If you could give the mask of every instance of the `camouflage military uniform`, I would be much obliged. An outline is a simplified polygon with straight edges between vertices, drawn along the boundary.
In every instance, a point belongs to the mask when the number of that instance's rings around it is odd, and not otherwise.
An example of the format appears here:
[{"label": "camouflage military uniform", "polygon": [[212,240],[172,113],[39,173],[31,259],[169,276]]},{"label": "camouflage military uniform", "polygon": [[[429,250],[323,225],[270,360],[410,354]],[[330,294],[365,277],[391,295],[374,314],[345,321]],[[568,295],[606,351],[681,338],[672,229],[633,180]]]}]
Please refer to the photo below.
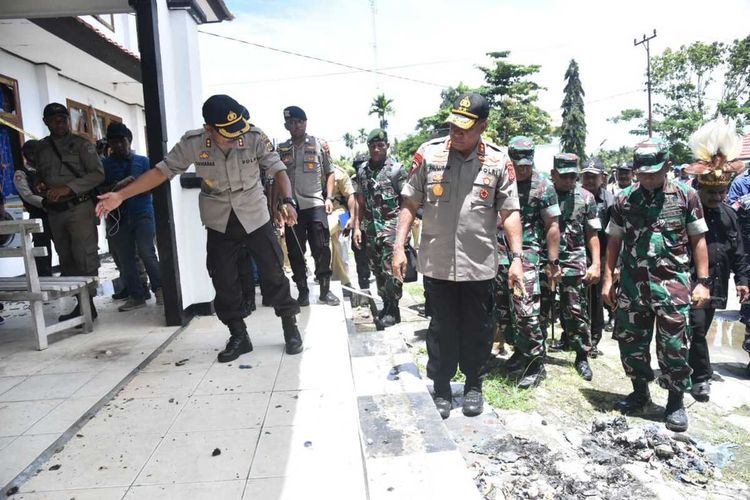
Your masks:
[{"label": "camouflage military uniform", "polygon": [[590,344],[590,322],[587,295],[587,287],[583,280],[588,266],[586,251],[586,230],[597,230],[602,226],[597,216],[596,202],[593,195],[577,184],[574,189],[567,192],[557,191],[561,214],[560,219],[560,262],[561,272],[560,295],[560,312],[563,328],[567,332],[570,344],[578,352],[589,349]]},{"label": "camouflage military uniform", "polygon": [[363,219],[367,242],[367,254],[371,269],[375,276],[379,296],[385,301],[398,302],[402,295],[402,283],[393,277],[391,266],[399,211],[399,191],[408,174],[399,164],[395,164],[390,158],[382,166],[376,167],[367,162],[358,169],[354,184],[355,192],[364,198]]},{"label": "camouflage military uniform", "polygon": [[[750,194],[745,194],[737,199],[731,206],[736,212],[745,251],[750,253],[750,225]],[[740,317],[740,321],[745,324],[748,332],[750,332],[750,303],[741,304]],[[750,342],[748,346],[750,347]]]},{"label": "camouflage military uniform", "polygon": [[667,180],[663,188],[650,194],[637,183],[620,192],[613,207],[607,234],[622,239],[620,288],[618,294],[615,327],[613,338],[619,342],[621,360],[626,374],[632,379],[655,380],[650,364],[650,344],[655,320],[656,330],[657,355],[661,373],[658,382],[664,388],[681,391],[689,390],[691,386],[690,376],[691,372],[687,359],[687,349],[689,337],[690,280],[689,271],[688,236],[699,235],[707,231],[701,204],[696,190],[684,184]]},{"label": "camouflage military uniform", "polygon": [[[500,262],[496,278],[495,299],[495,317],[499,328],[508,343],[512,343],[523,356],[530,357],[544,355],[544,340],[539,322],[541,293],[539,276],[542,249],[545,242],[545,217],[555,217],[560,215],[557,197],[554,187],[550,181],[534,171],[531,178],[526,181],[517,181],[523,231],[524,274],[525,296],[514,295],[508,288],[508,272],[510,263],[503,235],[499,232]],[[515,328],[508,328],[512,323]]]}]

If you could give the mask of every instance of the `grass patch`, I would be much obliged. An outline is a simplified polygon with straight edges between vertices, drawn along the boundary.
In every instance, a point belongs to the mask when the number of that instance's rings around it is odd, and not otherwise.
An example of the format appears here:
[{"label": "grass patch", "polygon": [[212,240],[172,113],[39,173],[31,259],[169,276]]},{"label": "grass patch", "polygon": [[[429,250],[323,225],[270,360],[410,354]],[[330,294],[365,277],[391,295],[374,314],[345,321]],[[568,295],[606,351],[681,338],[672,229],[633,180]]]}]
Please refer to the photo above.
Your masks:
[{"label": "grass patch", "polygon": [[495,408],[507,410],[517,410],[525,412],[534,411],[536,406],[533,396],[533,391],[527,390],[522,390],[517,387],[516,382],[503,375],[497,374],[490,374],[485,380],[483,384],[483,392],[486,401]]},{"label": "grass patch", "polygon": [[410,294],[414,296],[423,296],[424,292],[424,288],[422,284],[416,283],[408,283],[403,285],[403,290]]},{"label": "grass patch", "polygon": [[750,406],[746,405],[742,405],[731,412],[733,414],[739,415],[742,416],[750,417]]}]

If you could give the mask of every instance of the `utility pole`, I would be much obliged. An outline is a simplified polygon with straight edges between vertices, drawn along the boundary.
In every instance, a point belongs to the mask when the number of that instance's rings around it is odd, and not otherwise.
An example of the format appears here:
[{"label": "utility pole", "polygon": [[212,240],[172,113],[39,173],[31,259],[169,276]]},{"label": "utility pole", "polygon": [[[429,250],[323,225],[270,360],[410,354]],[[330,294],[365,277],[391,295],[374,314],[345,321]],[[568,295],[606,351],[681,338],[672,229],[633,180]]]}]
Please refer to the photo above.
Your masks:
[{"label": "utility pole", "polygon": [[378,76],[377,72],[378,68],[378,57],[377,34],[376,22],[377,14],[377,9],[376,0],[370,0],[371,15],[372,27],[372,37],[373,59],[374,64],[373,68],[376,72],[374,74],[376,87],[376,91],[380,89]]},{"label": "utility pole", "polygon": [[649,138],[652,137],[652,116],[651,93],[650,57],[650,41],[657,36],[655,28],[652,35],[647,37],[644,33],[641,42],[634,38],[634,47],[643,44],[646,50],[647,58],[647,77],[648,99],[648,132]]}]

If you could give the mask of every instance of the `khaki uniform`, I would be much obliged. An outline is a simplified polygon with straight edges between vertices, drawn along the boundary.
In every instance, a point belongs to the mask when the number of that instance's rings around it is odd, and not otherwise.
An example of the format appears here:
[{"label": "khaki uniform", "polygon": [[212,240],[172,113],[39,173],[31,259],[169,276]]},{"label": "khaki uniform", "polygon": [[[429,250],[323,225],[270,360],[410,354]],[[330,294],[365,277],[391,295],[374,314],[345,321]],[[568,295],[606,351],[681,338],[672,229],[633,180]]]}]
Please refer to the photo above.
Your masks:
[{"label": "khaki uniform", "polygon": [[514,169],[504,151],[493,144],[481,140],[467,157],[452,149],[448,138],[439,138],[423,144],[416,153],[409,179],[402,190],[402,196],[416,201],[423,209],[422,239],[418,259],[419,270],[425,277],[425,293],[429,299],[433,314],[428,332],[427,343],[428,354],[427,375],[435,381],[436,394],[450,394],[450,381],[459,366],[467,378],[463,390],[480,389],[489,361],[494,329],[492,313],[494,304],[493,285],[499,262],[496,240],[497,213],[501,210],[519,210],[519,204]]},{"label": "khaki uniform", "polygon": [[244,298],[241,277],[248,263],[239,261],[247,250],[255,257],[264,287],[264,299],[272,304],[278,317],[294,316],[300,311],[297,302],[291,297],[289,282],[282,270],[282,254],[273,232],[266,198],[261,183],[261,168],[269,178],[286,169],[267,137],[259,128],[254,127],[237,139],[236,146],[226,156],[203,129],[189,130],[156,167],[169,179],[186,171],[191,164],[195,164],[197,175],[203,179],[199,199],[200,217],[207,230],[207,267],[216,292],[214,305],[218,318],[227,325],[250,314],[247,308],[249,297]]},{"label": "khaki uniform", "polygon": [[282,162],[286,165],[294,196],[299,206],[298,223],[292,228],[286,228],[285,237],[294,280],[300,290],[307,290],[307,272],[304,257],[308,240],[315,263],[315,274],[318,279],[329,280],[331,275],[331,261],[330,236],[325,205],[324,189],[327,176],[333,172],[328,145],[312,136],[306,135],[305,140],[300,146],[295,146],[290,139],[279,145],[278,150]]},{"label": "khaki uniform", "polygon": [[[40,178],[49,189],[63,186],[67,186],[75,193],[75,197],[65,205],[57,209],[48,209],[48,217],[53,239],[60,261],[61,275],[66,276],[97,276],[99,266],[97,225],[98,221],[94,209],[95,196],[91,192],[105,180],[104,169],[93,144],[84,138],[73,134],[69,134],[61,139],[44,138],[38,145],[35,151],[35,164]],[[93,297],[96,291],[96,284],[89,288]],[[55,152],[52,143],[53,139],[60,156]]]},{"label": "khaki uniform", "polygon": [[332,278],[335,280],[339,280],[344,284],[352,284],[348,272],[348,245],[342,236],[342,229],[339,216],[347,212],[348,208],[346,202],[354,193],[353,185],[351,180],[344,171],[336,167],[334,170],[334,191],[331,195],[333,198],[333,211],[328,217],[328,224],[330,233],[332,254],[331,258]]}]

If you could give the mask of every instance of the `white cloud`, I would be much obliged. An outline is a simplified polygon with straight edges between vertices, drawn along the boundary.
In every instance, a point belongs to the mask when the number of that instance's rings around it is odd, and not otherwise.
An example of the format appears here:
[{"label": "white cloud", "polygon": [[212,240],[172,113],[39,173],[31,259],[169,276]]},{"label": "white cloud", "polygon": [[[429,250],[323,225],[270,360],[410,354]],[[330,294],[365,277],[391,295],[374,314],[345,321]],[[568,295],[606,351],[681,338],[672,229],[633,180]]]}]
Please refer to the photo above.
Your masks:
[{"label": "white cloud", "polygon": [[[540,104],[559,124],[564,72],[571,58],[577,59],[587,100],[588,145],[591,150],[606,138],[605,148],[635,143],[624,125],[611,125],[605,119],[628,107],[646,107],[645,80],[645,50],[633,46],[633,39],[656,29],[659,36],[652,41],[652,55],[696,40],[727,41],[746,36],[750,5],[744,0],[721,1],[721,13],[711,9],[712,5],[693,0],[609,2],[597,1],[529,1],[453,0],[415,1],[381,0],[377,2],[377,61],[379,67],[416,66],[383,71],[442,85],[482,84],[482,75],[475,65],[487,63],[486,51],[510,50],[512,62],[542,65],[536,81],[549,89],[540,95]],[[377,126],[377,118],[366,115],[372,98],[381,91],[394,100],[396,115],[389,117],[391,135],[404,136],[412,131],[418,119],[436,111],[441,88],[367,73],[314,76],[348,71],[344,68],[200,34],[204,94],[229,93],[248,106],[253,120],[272,137],[286,139],[281,113],[285,105],[296,104],[307,110],[309,133],[328,139],[335,153],[343,153],[342,134]],[[203,30],[369,69],[374,65],[370,3],[366,1],[273,1],[227,1],[236,18],[234,22],[203,26]]]}]

